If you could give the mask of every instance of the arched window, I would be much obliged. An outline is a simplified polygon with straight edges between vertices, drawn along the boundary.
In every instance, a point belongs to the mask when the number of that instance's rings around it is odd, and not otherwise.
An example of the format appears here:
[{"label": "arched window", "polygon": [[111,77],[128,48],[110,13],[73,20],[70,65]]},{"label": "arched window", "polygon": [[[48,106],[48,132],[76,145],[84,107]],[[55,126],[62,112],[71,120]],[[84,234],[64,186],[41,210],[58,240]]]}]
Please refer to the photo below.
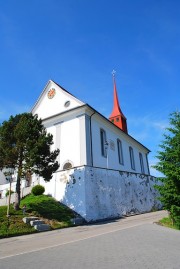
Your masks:
[{"label": "arched window", "polygon": [[71,169],[72,168],[72,164],[70,162],[66,162],[63,166],[63,170]]},{"label": "arched window", "polygon": [[101,147],[101,153],[103,157],[107,157],[107,147],[106,132],[102,129],[100,129],[100,133]]},{"label": "arched window", "polygon": [[119,164],[123,165],[124,163],[123,157],[122,144],[121,140],[117,139],[117,144],[118,154]]},{"label": "arched window", "polygon": [[132,147],[129,147],[130,160],[131,166],[132,169],[135,170],[135,163],[134,156],[134,152]]},{"label": "arched window", "polygon": [[141,153],[139,153],[139,159],[140,161],[141,173],[145,174],[143,173],[145,173],[144,166],[143,157]]}]

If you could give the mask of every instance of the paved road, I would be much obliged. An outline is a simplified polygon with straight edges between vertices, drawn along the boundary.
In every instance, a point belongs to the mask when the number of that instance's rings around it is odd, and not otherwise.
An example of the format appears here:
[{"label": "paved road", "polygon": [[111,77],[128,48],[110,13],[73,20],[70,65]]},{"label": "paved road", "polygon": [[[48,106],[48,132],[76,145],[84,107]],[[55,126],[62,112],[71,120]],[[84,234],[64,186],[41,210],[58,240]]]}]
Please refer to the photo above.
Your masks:
[{"label": "paved road", "polygon": [[132,269],[151,268],[156,269],[161,268],[165,268],[169,269],[174,268],[180,268],[180,232],[172,229],[165,228],[153,223],[167,214],[163,211],[129,217],[124,219],[92,225],[88,225],[49,232],[18,237],[0,240],[0,269],[22,269],[41,268],[45,269],[53,268],[68,269],[75,268],[81,269],[88,268],[95,269],[134,268]]}]

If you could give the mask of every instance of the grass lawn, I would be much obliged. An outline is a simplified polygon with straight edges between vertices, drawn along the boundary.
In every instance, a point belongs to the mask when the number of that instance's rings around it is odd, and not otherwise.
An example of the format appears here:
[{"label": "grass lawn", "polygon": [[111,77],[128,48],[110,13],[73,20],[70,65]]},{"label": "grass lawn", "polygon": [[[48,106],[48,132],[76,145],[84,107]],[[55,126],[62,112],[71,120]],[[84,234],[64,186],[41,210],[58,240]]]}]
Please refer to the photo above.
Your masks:
[{"label": "grass lawn", "polygon": [[72,226],[71,220],[74,216],[74,212],[67,207],[61,204],[51,197],[44,195],[35,196],[31,194],[22,199],[20,207],[22,208],[26,204],[26,213],[24,216],[22,210],[16,211],[14,210],[11,204],[10,211],[10,215],[9,219],[6,215],[7,211],[7,206],[0,206],[0,238],[20,235],[33,233],[38,232],[34,228],[27,224],[22,221],[22,218],[26,216],[35,216],[39,217],[45,221],[46,223],[51,225],[52,229],[64,228],[67,227]]},{"label": "grass lawn", "polygon": [[162,219],[158,222],[162,225],[170,228],[171,228],[175,229],[180,230],[175,224],[174,226],[170,217],[166,217]]}]

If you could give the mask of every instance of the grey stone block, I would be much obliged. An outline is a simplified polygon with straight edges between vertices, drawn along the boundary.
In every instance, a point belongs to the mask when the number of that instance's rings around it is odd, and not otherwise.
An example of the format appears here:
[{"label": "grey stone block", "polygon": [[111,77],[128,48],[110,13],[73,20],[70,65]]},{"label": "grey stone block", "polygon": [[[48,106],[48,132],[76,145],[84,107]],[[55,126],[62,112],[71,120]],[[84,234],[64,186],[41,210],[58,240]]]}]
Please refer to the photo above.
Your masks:
[{"label": "grey stone block", "polygon": [[30,223],[31,226],[33,226],[41,224],[45,224],[46,223],[42,220],[31,220]]},{"label": "grey stone block", "polygon": [[38,220],[40,219],[37,217],[32,217],[34,216],[30,217],[24,217],[23,220],[24,223],[28,224],[31,222],[29,221]]},{"label": "grey stone block", "polygon": [[51,229],[50,225],[46,224],[38,224],[40,225],[35,225],[34,228],[39,231],[46,231],[51,230]]},{"label": "grey stone block", "polygon": [[84,223],[84,219],[79,217],[71,219],[71,222],[76,225],[79,225]]}]

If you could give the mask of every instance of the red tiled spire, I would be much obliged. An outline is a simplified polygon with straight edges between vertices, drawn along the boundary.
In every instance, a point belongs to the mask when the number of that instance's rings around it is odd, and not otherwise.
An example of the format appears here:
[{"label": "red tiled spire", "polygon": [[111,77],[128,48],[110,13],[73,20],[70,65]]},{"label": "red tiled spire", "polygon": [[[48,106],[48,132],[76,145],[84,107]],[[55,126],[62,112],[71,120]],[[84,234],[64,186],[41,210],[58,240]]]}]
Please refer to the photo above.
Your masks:
[{"label": "red tiled spire", "polygon": [[109,118],[110,121],[112,122],[118,127],[126,133],[127,133],[127,125],[126,118],[122,112],[120,108],[118,98],[116,86],[115,76],[115,72],[113,70],[113,77],[114,93],[114,101],[113,110]]}]

